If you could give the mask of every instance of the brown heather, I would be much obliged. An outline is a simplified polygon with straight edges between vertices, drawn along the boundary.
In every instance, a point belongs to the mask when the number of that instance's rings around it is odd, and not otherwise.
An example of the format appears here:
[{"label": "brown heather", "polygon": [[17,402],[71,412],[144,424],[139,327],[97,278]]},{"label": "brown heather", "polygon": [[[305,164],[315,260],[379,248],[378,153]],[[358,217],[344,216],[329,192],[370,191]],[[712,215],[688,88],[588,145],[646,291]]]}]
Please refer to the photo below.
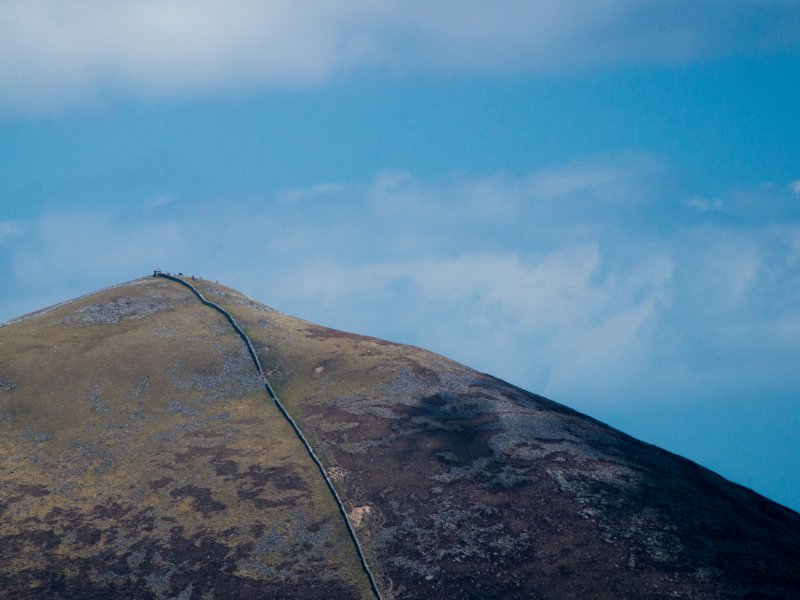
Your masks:
[{"label": "brown heather", "polygon": [[[248,335],[278,396],[302,429],[336,485],[384,598],[800,598],[800,515],[680,457],[634,439],[577,412],[426,351],[333,330],[278,313],[227,288],[201,280],[193,283],[208,299],[228,310]],[[371,598],[371,591],[334,501],[304,448],[265,392],[244,345],[225,319],[176,282],[146,277],[0,327],[0,598]]]}]

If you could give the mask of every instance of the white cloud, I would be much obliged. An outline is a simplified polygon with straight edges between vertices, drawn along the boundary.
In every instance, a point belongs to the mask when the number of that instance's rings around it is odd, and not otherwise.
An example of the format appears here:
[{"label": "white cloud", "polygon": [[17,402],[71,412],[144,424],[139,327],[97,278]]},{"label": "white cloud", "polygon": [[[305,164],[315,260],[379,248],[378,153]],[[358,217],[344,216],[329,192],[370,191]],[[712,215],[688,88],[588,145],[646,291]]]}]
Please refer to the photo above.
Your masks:
[{"label": "white cloud", "polygon": [[31,227],[28,235],[11,249],[10,260],[14,279],[24,289],[34,290],[37,294],[46,289],[57,291],[60,287],[72,290],[81,285],[98,285],[92,282],[120,283],[117,278],[147,273],[153,267],[182,257],[186,237],[177,221],[162,221],[144,224],[111,214],[67,213],[48,213],[42,215]]},{"label": "white cloud", "polygon": [[25,224],[19,221],[2,221],[0,224],[0,245],[2,245],[16,237],[22,235],[25,231]]},{"label": "white cloud", "polygon": [[178,197],[177,195],[168,193],[162,193],[151,198],[147,200],[144,204],[145,208],[159,208],[170,204],[175,201]]},{"label": "white cloud", "polygon": [[[277,293],[279,301],[314,311],[321,319],[349,329],[386,337],[386,311],[389,306],[395,327],[388,327],[400,340],[432,348],[472,365],[556,397],[610,402],[623,384],[639,380],[650,351],[646,327],[659,308],[668,305],[674,264],[668,255],[638,257],[610,277],[596,277],[606,261],[597,242],[522,256],[514,253],[487,253],[347,265],[332,260],[310,261],[278,273],[273,280],[273,294]],[[281,298],[279,290],[290,290],[290,296]]]},{"label": "white cloud", "polygon": [[659,1],[643,3],[636,0],[506,0],[499,3],[446,0],[334,0],[309,3],[286,0],[176,0],[170,1],[77,0],[68,4],[54,0],[10,0],[0,3],[0,107],[17,111],[50,109],[95,98],[110,88],[137,95],[157,97],[200,91],[263,86],[312,85],[358,69],[380,69],[402,74],[425,72],[468,73],[556,72],[616,65],[677,63],[732,53],[767,51],[799,45],[800,8],[796,2],[751,2],[744,0]]},{"label": "white cloud", "polygon": [[701,212],[709,212],[719,210],[723,207],[722,202],[719,198],[708,199],[700,196],[694,196],[686,201],[686,205]]},{"label": "white cloud", "polygon": [[295,203],[334,197],[339,192],[347,191],[347,187],[342,184],[332,182],[310,186],[285,190],[279,193],[277,198],[278,202]]},{"label": "white cloud", "polygon": [[[139,215],[63,213],[39,216],[22,235],[7,239],[0,267],[7,266],[0,318],[13,318],[21,297],[58,301],[159,267],[216,278],[278,308],[327,325],[424,346],[579,408],[679,397],[723,398],[728,394],[760,394],[777,387],[800,391],[794,360],[800,350],[796,334],[800,320],[800,218],[794,193],[785,185],[718,193],[720,204],[712,215],[685,205],[691,194],[665,194],[664,167],[646,156],[618,158],[570,164],[517,177],[506,174],[478,177],[461,174],[430,182],[406,173],[384,173],[357,185],[328,183],[283,193],[260,203],[179,203],[158,218],[143,207]],[[16,313],[40,308],[34,303]]]}]

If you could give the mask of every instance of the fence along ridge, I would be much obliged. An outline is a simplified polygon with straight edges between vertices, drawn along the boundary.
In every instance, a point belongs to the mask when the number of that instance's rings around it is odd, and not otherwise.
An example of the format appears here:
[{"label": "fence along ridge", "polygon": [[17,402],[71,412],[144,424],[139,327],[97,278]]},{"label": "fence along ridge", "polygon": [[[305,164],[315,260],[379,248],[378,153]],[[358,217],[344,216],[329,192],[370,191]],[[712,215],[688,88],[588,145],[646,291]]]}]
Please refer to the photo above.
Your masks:
[{"label": "fence along ridge", "polygon": [[284,407],[267,379],[255,350],[249,338],[229,312],[217,304],[206,299],[200,291],[193,285],[181,278],[161,271],[156,271],[153,276],[162,277],[174,281],[190,289],[202,303],[222,314],[245,343],[266,390],[278,409],[290,425],[301,442],[320,473],[336,503],[361,564],[362,568],[368,579],[372,591],[377,600],[382,600],[375,578],[367,563],[363,551],[342,501],[332,482],[318,457],[295,421]]}]

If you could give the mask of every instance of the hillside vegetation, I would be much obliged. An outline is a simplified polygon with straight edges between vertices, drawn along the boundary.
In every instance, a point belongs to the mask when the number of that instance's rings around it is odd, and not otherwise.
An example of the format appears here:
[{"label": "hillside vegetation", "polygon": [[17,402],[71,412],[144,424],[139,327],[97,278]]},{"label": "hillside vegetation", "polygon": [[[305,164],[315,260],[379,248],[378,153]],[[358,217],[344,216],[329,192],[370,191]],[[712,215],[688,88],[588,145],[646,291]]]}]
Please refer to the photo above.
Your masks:
[{"label": "hillside vegetation", "polygon": [[222,317],[198,303],[193,295],[175,283],[146,278],[0,329],[0,432],[0,597],[186,597],[273,598],[371,597],[336,507],[295,435],[268,400],[242,343]]},{"label": "hillside vegetation", "polygon": [[[193,283],[207,298],[228,310],[247,333],[278,396],[303,430],[339,492],[384,598],[792,598],[800,588],[800,515],[677,456],[638,441],[573,410],[421,349],[333,330],[276,312],[226,287],[201,280]],[[8,597],[367,598],[372,595],[333,499],[299,441],[266,394],[242,342],[224,318],[177,283],[148,277],[0,328],[0,588]]]}]

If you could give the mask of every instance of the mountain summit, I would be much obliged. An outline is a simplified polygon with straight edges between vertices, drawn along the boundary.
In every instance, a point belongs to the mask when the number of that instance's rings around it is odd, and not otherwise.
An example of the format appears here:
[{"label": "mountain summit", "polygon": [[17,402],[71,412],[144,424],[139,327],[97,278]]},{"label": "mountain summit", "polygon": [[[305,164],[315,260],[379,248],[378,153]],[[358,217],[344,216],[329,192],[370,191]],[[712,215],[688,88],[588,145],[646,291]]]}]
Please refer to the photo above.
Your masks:
[{"label": "mountain summit", "polygon": [[0,328],[0,598],[461,598],[800,598],[800,515],[685,459],[632,438],[585,415],[424,350],[325,328],[275,311],[228,288],[207,281],[146,277],[9,322]]}]

